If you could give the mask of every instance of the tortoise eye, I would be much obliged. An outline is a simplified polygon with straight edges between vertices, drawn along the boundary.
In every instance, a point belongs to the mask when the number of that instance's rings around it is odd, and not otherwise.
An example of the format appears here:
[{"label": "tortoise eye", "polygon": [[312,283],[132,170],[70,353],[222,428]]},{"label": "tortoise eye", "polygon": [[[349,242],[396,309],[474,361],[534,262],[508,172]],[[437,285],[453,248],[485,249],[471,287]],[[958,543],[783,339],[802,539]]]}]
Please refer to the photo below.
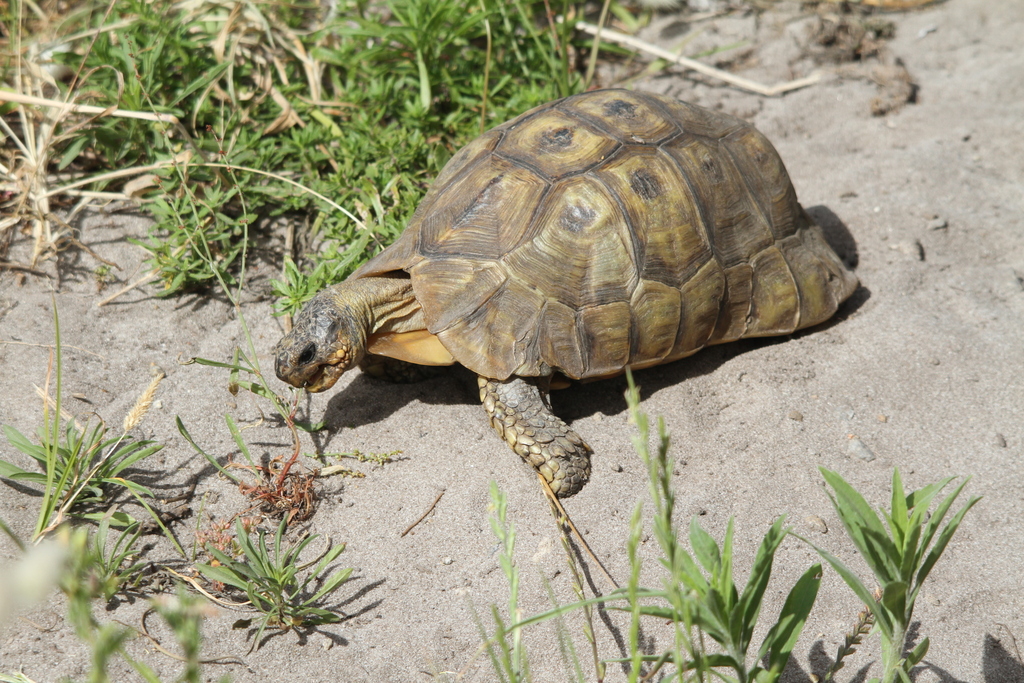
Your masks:
[{"label": "tortoise eye", "polygon": [[309,343],[303,350],[298,359],[298,365],[306,365],[313,361],[316,354],[317,348],[314,343]]}]

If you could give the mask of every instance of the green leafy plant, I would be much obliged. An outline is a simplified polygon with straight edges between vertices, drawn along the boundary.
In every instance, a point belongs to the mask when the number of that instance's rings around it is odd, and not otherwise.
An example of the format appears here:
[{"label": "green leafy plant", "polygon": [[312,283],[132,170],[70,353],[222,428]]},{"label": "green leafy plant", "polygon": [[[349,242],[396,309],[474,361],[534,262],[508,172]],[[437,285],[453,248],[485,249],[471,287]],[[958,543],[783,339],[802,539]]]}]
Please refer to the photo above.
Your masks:
[{"label": "green leafy plant", "polygon": [[108,542],[113,511],[104,515],[94,532],[89,534],[87,528],[76,529],[72,542],[75,548],[76,561],[81,564],[79,573],[87,577],[87,581],[95,597],[101,597],[107,602],[123,589],[135,586],[141,578],[142,572],[147,563],[138,559],[139,550],[135,546],[143,531],[142,525],[136,522],[119,532],[108,549]]},{"label": "green leafy plant", "polygon": [[[639,536],[639,506],[633,517],[630,546],[631,574],[629,586],[616,597],[624,592],[629,606],[624,608],[632,613],[631,640],[631,680],[638,680],[641,662],[653,662],[654,671],[668,663],[676,666],[676,676],[683,681],[685,671],[694,670],[701,676],[712,673],[723,680],[768,682],[779,679],[816,598],[821,576],[821,565],[812,565],[791,589],[779,615],[766,634],[752,666],[748,664],[749,649],[771,573],[775,553],[788,532],[781,517],[765,534],[742,592],[734,582],[732,554],[733,524],[730,519],[721,548],[693,517],[689,531],[690,553],[682,546],[674,520],[675,494],[671,484],[672,463],[668,456],[670,440],[662,420],[658,420],[657,449],[652,455],[648,446],[650,431],[648,418],[639,408],[639,391],[629,373],[626,397],[631,419],[638,429],[633,445],[648,468],[651,495],[654,507],[653,531],[663,553],[661,561],[668,573],[661,589],[646,589],[638,586],[640,561],[635,551]],[[657,656],[641,655],[637,638],[640,616],[669,620],[675,627],[674,647]],[[704,652],[704,634],[720,645],[721,653]],[[733,670],[732,677],[720,672],[722,668]]]},{"label": "green leafy plant", "polygon": [[[140,563],[132,564],[130,558],[139,535],[136,529],[124,530],[109,552],[106,547],[109,518],[101,521],[95,532],[85,525],[74,529],[65,524],[38,544],[25,544],[0,523],[23,553],[11,567],[4,567],[0,580],[0,626],[7,622],[14,607],[23,608],[43,599],[56,587],[67,597],[67,620],[81,641],[88,644],[91,654],[88,680],[94,683],[106,683],[111,680],[108,671],[114,660],[121,658],[146,681],[159,682],[159,677],[149,665],[132,657],[122,645],[137,634],[148,635],[115,622],[100,623],[93,611],[93,601],[100,597],[108,598],[139,573]],[[177,596],[158,596],[151,601],[152,609],[166,621],[181,649],[185,670],[178,680],[194,683],[204,680],[201,676],[200,648],[202,641],[200,630],[203,619],[212,614],[207,601],[179,590]],[[0,683],[32,683],[32,678],[19,673],[0,673]]]},{"label": "green leafy plant", "polygon": [[[329,545],[319,559],[300,566],[299,557],[302,552],[317,535],[309,536],[291,547],[282,547],[287,521],[282,520],[274,537],[272,547],[268,547],[264,530],[260,529],[254,542],[240,520],[236,520],[235,532],[242,559],[238,559],[212,546],[207,545],[207,550],[219,564],[197,564],[196,568],[209,580],[219,582],[245,592],[253,608],[263,615],[252,645],[257,648],[267,627],[286,629],[297,628],[337,622],[340,618],[335,612],[314,606],[322,599],[337,590],[351,575],[352,569],[341,569],[326,577],[325,570],[344,550],[344,545]],[[314,562],[316,566],[301,580],[298,575]],[[315,580],[320,587],[311,594],[308,589]]]},{"label": "green leafy plant", "polygon": [[857,491],[835,472],[820,467],[821,473],[832,490],[829,496],[850,538],[874,575],[881,589],[880,596],[872,593],[864,582],[844,563],[826,550],[811,544],[836,571],[869,609],[875,620],[875,629],[880,634],[883,654],[882,676],[871,681],[910,683],[910,670],[923,659],[929,648],[929,638],[922,639],[910,653],[905,652],[906,637],[920,590],[967,513],[981,498],[973,497],[955,513],[943,528],[943,521],[969,480],[965,480],[942,499],[929,515],[929,509],[939,494],[955,478],[951,477],[905,494],[898,468],[893,471],[891,509],[878,514]]}]

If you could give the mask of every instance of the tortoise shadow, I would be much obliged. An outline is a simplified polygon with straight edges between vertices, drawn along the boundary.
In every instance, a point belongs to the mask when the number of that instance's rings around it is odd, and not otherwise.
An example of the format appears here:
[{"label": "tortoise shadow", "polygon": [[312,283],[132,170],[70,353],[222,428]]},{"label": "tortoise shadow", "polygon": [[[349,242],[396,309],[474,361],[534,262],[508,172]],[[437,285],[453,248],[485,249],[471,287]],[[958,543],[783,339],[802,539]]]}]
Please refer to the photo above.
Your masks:
[{"label": "tortoise shadow", "polygon": [[[383,421],[414,400],[429,405],[478,405],[475,375],[464,368],[456,368],[429,381],[400,385],[358,374],[349,384],[330,399],[323,416],[330,438],[344,427],[352,428]],[[725,363],[746,353],[824,331],[841,323],[862,307],[872,293],[862,284],[828,321],[789,335],[745,339],[709,347],[688,358],[636,372],[634,376],[641,389],[642,400],[663,389],[689,379],[714,372]],[[625,376],[591,382],[574,382],[567,389],[551,392],[553,411],[568,422],[596,414],[615,415],[627,410],[624,395],[627,384]],[[850,268],[855,268],[859,259],[856,241],[842,220],[826,206],[813,206],[805,210],[821,228],[827,242]],[[481,428],[487,425],[481,414]]]}]

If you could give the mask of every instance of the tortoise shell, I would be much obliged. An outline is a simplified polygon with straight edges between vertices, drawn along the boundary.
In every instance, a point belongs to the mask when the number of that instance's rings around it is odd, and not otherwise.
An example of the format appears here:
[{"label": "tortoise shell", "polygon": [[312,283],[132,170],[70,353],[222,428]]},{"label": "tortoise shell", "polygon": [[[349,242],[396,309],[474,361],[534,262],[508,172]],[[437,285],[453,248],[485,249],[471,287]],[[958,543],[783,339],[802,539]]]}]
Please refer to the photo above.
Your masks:
[{"label": "tortoise shell", "polygon": [[706,346],[747,337],[786,334],[828,319],[857,286],[857,280],[829,246],[800,205],[780,157],[765,137],[743,120],[661,96],[625,90],[604,90],[577,95],[543,105],[485,133],[458,152],[443,169],[399,239],[353,274],[354,278],[407,272],[428,327],[457,361],[485,377],[538,376],[558,372],[575,379],[600,377],[680,359]]}]

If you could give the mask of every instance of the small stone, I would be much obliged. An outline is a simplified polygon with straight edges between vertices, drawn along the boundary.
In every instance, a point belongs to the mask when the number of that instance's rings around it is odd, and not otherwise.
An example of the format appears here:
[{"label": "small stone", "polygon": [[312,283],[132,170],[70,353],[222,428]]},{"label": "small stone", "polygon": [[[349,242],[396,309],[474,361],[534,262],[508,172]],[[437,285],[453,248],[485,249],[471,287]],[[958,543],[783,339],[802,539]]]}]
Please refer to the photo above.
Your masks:
[{"label": "small stone", "polygon": [[806,526],[812,530],[825,534],[829,531],[826,522],[820,517],[816,515],[811,515],[806,517],[804,521]]},{"label": "small stone", "polygon": [[993,443],[996,447],[1003,448],[1007,448],[1007,443],[1005,437],[1001,433],[997,432],[994,435]]},{"label": "small stone", "polygon": [[933,231],[938,230],[942,230],[948,228],[948,221],[940,217],[936,217],[927,223],[927,229]]},{"label": "small stone", "polygon": [[621,473],[623,470],[622,464],[614,463],[611,468],[613,472]]},{"label": "small stone", "polygon": [[790,419],[798,422],[802,422],[804,418],[803,414],[796,410],[791,410],[787,416]]},{"label": "small stone", "polygon": [[886,415],[880,414],[877,417],[878,421],[882,423],[886,423],[888,422],[888,418]]},{"label": "small stone", "polygon": [[453,559],[449,556],[444,556],[441,561],[443,565],[450,565],[453,563]]},{"label": "small stone", "polygon": [[872,462],[876,457],[875,455],[871,450],[862,440],[856,437],[852,437],[849,441],[848,448],[848,452],[852,455],[866,462]]},{"label": "small stone", "polygon": [[328,637],[324,637],[321,641],[321,648],[324,650],[328,650],[332,649],[334,645],[334,641]]},{"label": "small stone", "polygon": [[890,249],[898,251],[903,254],[921,261],[925,261],[925,254],[923,246],[919,240],[910,241],[901,241],[895,244],[890,245]]},{"label": "small stone", "polygon": [[940,363],[939,359],[934,357],[929,359],[930,364],[938,366]]}]

